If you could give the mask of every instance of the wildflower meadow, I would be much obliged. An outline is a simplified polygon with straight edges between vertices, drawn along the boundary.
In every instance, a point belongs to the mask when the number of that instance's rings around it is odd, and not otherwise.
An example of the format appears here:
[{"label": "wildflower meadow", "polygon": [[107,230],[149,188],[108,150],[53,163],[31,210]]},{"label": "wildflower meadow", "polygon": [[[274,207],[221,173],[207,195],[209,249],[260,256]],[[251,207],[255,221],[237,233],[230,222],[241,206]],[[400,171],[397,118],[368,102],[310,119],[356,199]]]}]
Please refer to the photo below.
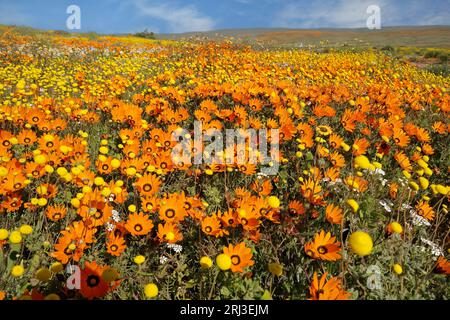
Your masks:
[{"label": "wildflower meadow", "polygon": [[450,298],[449,173],[449,76],[433,73],[380,50],[325,50],[255,47],[231,41],[154,40],[131,36],[96,36],[50,32],[27,35],[2,26],[0,46],[0,299],[15,300],[105,299],[109,300],[236,299],[312,300],[335,299],[446,299]]}]

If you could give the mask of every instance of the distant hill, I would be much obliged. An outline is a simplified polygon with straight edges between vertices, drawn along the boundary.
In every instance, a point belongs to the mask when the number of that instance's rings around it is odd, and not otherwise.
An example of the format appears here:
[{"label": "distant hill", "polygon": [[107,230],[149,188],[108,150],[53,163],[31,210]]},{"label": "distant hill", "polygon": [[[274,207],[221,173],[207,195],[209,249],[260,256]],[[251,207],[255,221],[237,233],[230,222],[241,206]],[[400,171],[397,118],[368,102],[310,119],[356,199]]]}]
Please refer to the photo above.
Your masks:
[{"label": "distant hill", "polygon": [[[421,26],[419,27],[385,27],[379,30],[370,30],[366,28],[354,29],[294,29],[272,28],[232,29],[217,30],[205,32],[194,32],[174,34],[155,34],[156,39],[169,40],[186,40],[205,41],[212,40],[216,41],[229,40],[244,44],[281,47],[306,47],[310,46],[331,47],[375,47],[380,48],[388,46],[399,47],[403,46],[429,48],[443,48],[450,49],[450,26]],[[10,26],[0,25],[0,36],[4,31],[30,35],[35,35],[52,33],[67,36],[72,34],[65,31],[48,31],[22,26]],[[86,35],[101,37],[107,34],[98,34],[91,32]],[[130,34],[113,34],[117,36],[126,36]],[[142,32],[134,35],[139,36]]]},{"label": "distant hill", "polygon": [[421,27],[386,27],[379,30],[370,30],[365,28],[357,29],[283,29],[279,28],[273,29],[236,29],[218,30],[206,32],[196,32],[177,34],[158,34],[156,38],[177,40],[198,39],[222,40],[231,38],[235,41],[251,44],[260,44],[276,46],[300,46],[317,45],[334,47],[339,46],[377,47],[388,46],[406,46],[423,47],[450,48],[450,26],[425,26]]}]

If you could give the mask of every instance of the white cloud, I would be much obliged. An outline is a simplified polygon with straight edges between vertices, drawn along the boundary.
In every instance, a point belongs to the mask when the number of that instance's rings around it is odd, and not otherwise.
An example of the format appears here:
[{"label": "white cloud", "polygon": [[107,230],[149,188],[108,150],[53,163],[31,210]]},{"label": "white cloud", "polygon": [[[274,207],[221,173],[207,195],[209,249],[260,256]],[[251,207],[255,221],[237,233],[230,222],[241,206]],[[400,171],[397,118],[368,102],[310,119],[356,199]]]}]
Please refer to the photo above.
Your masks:
[{"label": "white cloud", "polygon": [[175,33],[195,31],[205,31],[212,30],[215,24],[213,20],[209,17],[201,14],[193,5],[185,6],[180,6],[168,3],[160,4],[154,4],[150,1],[141,0],[137,0],[133,2],[138,9],[140,14],[146,16],[160,20],[165,21],[168,25],[170,31]]},{"label": "white cloud", "polygon": [[322,27],[343,28],[353,28],[366,27],[366,21],[369,16],[366,12],[369,5],[379,5],[381,8],[385,0],[378,1],[370,0],[341,0],[333,3],[316,2],[291,2],[286,5],[279,11],[275,15],[273,26],[292,28],[318,28]]},{"label": "white cloud", "polygon": [[336,28],[365,28],[367,19],[369,16],[366,11],[370,5],[378,5],[381,9],[381,22],[382,26],[418,25],[427,25],[448,24],[450,20],[450,13],[446,7],[449,2],[443,1],[434,3],[424,0],[399,1],[387,0],[334,0],[317,2],[299,1],[292,0],[287,2],[279,11],[275,13],[272,26],[276,27],[297,28],[319,28],[323,27]]}]

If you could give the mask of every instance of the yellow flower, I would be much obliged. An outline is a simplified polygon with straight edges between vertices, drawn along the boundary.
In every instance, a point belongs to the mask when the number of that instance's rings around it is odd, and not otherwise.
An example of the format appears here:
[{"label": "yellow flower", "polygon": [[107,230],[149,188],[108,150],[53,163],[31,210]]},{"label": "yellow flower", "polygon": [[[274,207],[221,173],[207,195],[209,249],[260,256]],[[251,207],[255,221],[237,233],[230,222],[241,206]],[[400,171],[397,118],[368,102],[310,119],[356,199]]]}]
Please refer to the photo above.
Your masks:
[{"label": "yellow flower", "polygon": [[269,272],[273,274],[273,275],[280,276],[283,274],[283,268],[281,264],[277,263],[270,263],[269,262],[268,267]]},{"label": "yellow flower", "polygon": [[78,208],[80,205],[80,200],[76,198],[72,198],[74,199],[71,199],[71,204],[76,208]]},{"label": "yellow flower", "polygon": [[121,163],[120,160],[116,159],[112,159],[111,162],[111,167],[117,169],[115,168],[119,168]]},{"label": "yellow flower", "polygon": [[216,258],[216,263],[219,268],[224,271],[230,269],[232,264],[231,259],[228,255],[221,253],[223,254],[219,254]]},{"label": "yellow flower", "polygon": [[50,270],[54,273],[58,273],[60,272],[64,269],[63,265],[59,262],[55,262],[50,266]]},{"label": "yellow flower", "polygon": [[361,231],[356,231],[350,235],[349,240],[350,249],[356,254],[360,256],[364,256],[369,255],[372,251],[373,247],[373,243],[372,239],[368,233]]},{"label": "yellow flower", "polygon": [[158,294],[158,289],[157,285],[153,283],[148,283],[144,288],[144,293],[147,298],[153,298],[157,296]]},{"label": "yellow flower", "polygon": [[73,167],[71,170],[72,173],[76,176],[80,174],[81,172],[80,168],[77,167]]},{"label": "yellow flower", "polygon": [[44,206],[47,205],[48,202],[46,198],[39,198],[37,203],[39,207],[40,206]]},{"label": "yellow flower", "polygon": [[16,265],[12,267],[11,272],[12,276],[17,277],[19,277],[23,275],[25,270],[24,270],[23,266],[19,265]]},{"label": "yellow flower", "polygon": [[366,156],[362,155],[358,156],[354,159],[355,167],[364,169],[368,169],[372,170],[374,167]]},{"label": "yellow flower", "polygon": [[270,196],[269,198],[268,196],[268,203],[271,208],[278,208],[280,205],[280,199],[279,201],[278,197],[274,196]]},{"label": "yellow flower", "polygon": [[38,186],[36,190],[37,194],[42,195],[46,195],[48,191],[47,187],[46,187],[42,185],[40,186]]},{"label": "yellow flower", "polygon": [[34,162],[41,165],[46,163],[47,161],[47,157],[45,155],[39,154],[34,157]]},{"label": "yellow flower", "polygon": [[350,146],[347,144],[343,142],[341,143],[341,147],[342,147],[344,151],[348,152],[350,150]]},{"label": "yellow flower", "polygon": [[349,199],[348,201],[347,199],[347,204],[352,208],[354,212],[357,212],[359,208],[359,204],[353,199]]},{"label": "yellow flower", "polygon": [[447,195],[450,190],[449,190],[450,188],[447,187],[439,184],[440,185],[436,185],[436,188],[437,192],[441,193],[443,195]]},{"label": "yellow flower", "polygon": [[62,167],[58,167],[56,171],[59,176],[62,177],[63,177],[68,174],[68,172],[66,168]]},{"label": "yellow flower", "polygon": [[0,229],[0,241],[3,240],[7,239],[9,234],[8,230],[4,229]]},{"label": "yellow flower", "polygon": [[410,180],[409,185],[413,190],[418,191],[419,189],[419,187],[417,183],[413,181],[411,181]]},{"label": "yellow flower", "polygon": [[136,170],[134,167],[130,167],[126,169],[126,174],[130,176],[131,176],[135,175],[137,171]]},{"label": "yellow flower", "polygon": [[51,273],[49,269],[47,268],[42,267],[36,271],[35,278],[42,282],[44,282],[48,281],[51,277]]},{"label": "yellow flower", "polygon": [[403,228],[399,223],[394,221],[390,224],[391,228],[393,231],[394,232],[401,234],[403,232]]},{"label": "yellow flower", "polygon": [[33,230],[31,226],[29,225],[22,225],[19,229],[20,233],[24,235],[28,235],[32,233]]},{"label": "yellow flower", "polygon": [[136,212],[136,206],[132,204],[128,206],[128,210],[133,213]]},{"label": "yellow flower", "polygon": [[206,269],[210,268],[212,266],[213,262],[211,258],[207,256],[202,256],[200,260],[200,264],[201,268]]},{"label": "yellow flower", "polygon": [[139,265],[145,262],[146,258],[144,256],[140,255],[137,256],[133,258],[135,259],[133,259],[135,263]]},{"label": "yellow flower", "polygon": [[403,273],[403,269],[401,265],[399,264],[394,264],[393,267],[394,272],[398,275],[401,275]]},{"label": "yellow flower", "polygon": [[433,171],[429,168],[428,167],[424,169],[424,171],[427,176],[431,176],[433,173]]},{"label": "yellow flower", "polygon": [[408,171],[404,170],[403,169],[402,174],[408,179],[412,178],[411,177],[411,175]]},{"label": "yellow flower", "polygon": [[424,169],[428,167],[428,164],[423,160],[421,159],[417,161],[417,163],[420,167]]},{"label": "yellow flower", "polygon": [[98,186],[101,186],[105,183],[103,178],[101,177],[95,177],[94,180],[94,184]]},{"label": "yellow flower", "polygon": [[99,152],[102,154],[108,154],[109,149],[108,148],[108,147],[103,146],[99,148]]},{"label": "yellow flower", "polygon": [[8,169],[4,168],[6,167],[0,166],[0,177],[6,177],[8,174]]},{"label": "yellow flower", "polygon": [[11,232],[9,237],[9,241],[14,244],[17,244],[22,242],[22,236],[20,232],[18,231],[15,231]]}]

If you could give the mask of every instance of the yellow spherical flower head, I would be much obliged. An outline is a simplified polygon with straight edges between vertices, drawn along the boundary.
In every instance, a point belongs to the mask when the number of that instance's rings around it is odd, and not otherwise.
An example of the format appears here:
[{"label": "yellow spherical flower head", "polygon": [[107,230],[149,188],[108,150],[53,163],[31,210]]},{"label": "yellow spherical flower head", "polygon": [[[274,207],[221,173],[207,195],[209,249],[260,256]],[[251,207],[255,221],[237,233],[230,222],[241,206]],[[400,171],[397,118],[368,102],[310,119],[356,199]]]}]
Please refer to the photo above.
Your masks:
[{"label": "yellow spherical flower head", "polygon": [[393,232],[401,234],[403,232],[403,228],[399,223],[394,221],[394,222],[391,223],[390,226]]},{"label": "yellow spherical flower head", "polygon": [[70,202],[71,202],[72,205],[76,208],[78,208],[80,205],[80,200],[76,198],[72,198]]},{"label": "yellow spherical flower head", "polygon": [[227,255],[222,253],[223,254],[219,254],[216,258],[216,263],[219,268],[224,271],[230,269],[232,264],[231,258]]},{"label": "yellow spherical flower head", "polygon": [[361,156],[358,156],[354,159],[355,167],[358,168],[372,170],[374,169],[374,166],[372,165],[367,157],[363,155],[359,155]]},{"label": "yellow spherical flower head", "polygon": [[42,282],[44,282],[48,281],[51,277],[51,271],[47,268],[43,267],[39,269],[38,269],[35,274],[35,278]]},{"label": "yellow spherical flower head", "polygon": [[104,146],[103,146],[99,148],[99,152],[102,154],[108,154],[109,150],[108,147]]},{"label": "yellow spherical flower head", "polygon": [[153,283],[148,283],[144,288],[144,293],[147,298],[153,298],[157,296],[158,294],[158,289],[157,285]]},{"label": "yellow spherical flower head", "polygon": [[144,256],[140,255],[137,256],[133,258],[135,259],[133,259],[135,263],[139,265],[145,262],[145,260],[146,260]]},{"label": "yellow spherical flower head", "polygon": [[349,240],[350,249],[356,254],[362,257],[363,256],[369,255],[372,251],[373,247],[373,243],[372,239],[368,233],[361,231],[356,231],[350,235]]},{"label": "yellow spherical flower head", "polygon": [[47,157],[45,155],[39,154],[34,157],[35,164],[36,163],[41,165],[46,163],[47,161]]},{"label": "yellow spherical flower head", "polygon": [[62,271],[63,271],[64,267],[63,266],[60,262],[55,262],[51,264],[50,270],[54,273],[58,273]]},{"label": "yellow spherical flower head", "polygon": [[101,186],[105,183],[103,178],[101,177],[95,177],[94,180],[94,184],[97,186]]},{"label": "yellow spherical flower head", "polygon": [[202,256],[200,260],[200,264],[201,268],[206,269],[210,268],[212,266],[213,262],[211,258],[207,256]]},{"label": "yellow spherical flower head", "polygon": [[24,270],[23,266],[19,265],[16,265],[12,267],[11,271],[11,275],[15,277],[19,277],[23,275],[25,270]]},{"label": "yellow spherical flower head", "polygon": [[15,231],[11,232],[9,237],[9,241],[14,244],[17,244],[22,242],[22,236],[20,232],[18,231]]},{"label": "yellow spherical flower head", "polygon": [[48,202],[46,198],[39,198],[37,203],[39,207],[40,205],[41,207],[47,205]]},{"label": "yellow spherical flower head", "polygon": [[121,163],[121,161],[117,159],[112,159],[111,162],[111,166],[115,169],[119,168]]},{"label": "yellow spherical flower head", "polygon": [[0,241],[5,240],[7,239],[9,234],[8,230],[4,229],[0,229]]},{"label": "yellow spherical flower head", "polygon": [[126,173],[128,176],[132,176],[136,174],[137,171],[136,170],[134,167],[130,167],[126,169]]},{"label": "yellow spherical flower head", "polygon": [[268,199],[268,203],[271,208],[278,208],[280,205],[280,199],[279,201],[278,197],[274,196],[270,196]]},{"label": "yellow spherical flower head", "polygon": [[359,204],[353,199],[349,199],[348,201],[347,199],[347,204],[352,208],[354,212],[357,212],[359,208]]},{"label": "yellow spherical flower head", "polygon": [[419,183],[420,187],[424,190],[428,188],[429,184],[429,182],[426,178],[422,177],[419,178]]},{"label": "yellow spherical flower head", "polygon": [[268,267],[269,272],[276,276],[281,276],[283,273],[283,268],[281,264],[277,263],[270,263],[269,262]]},{"label": "yellow spherical flower head", "polygon": [[24,235],[28,235],[32,233],[33,230],[31,226],[29,225],[22,225],[19,229],[20,233]]},{"label": "yellow spherical flower head", "polygon": [[403,273],[403,269],[401,265],[399,264],[394,264],[393,267],[394,272],[398,275],[401,275]]}]

